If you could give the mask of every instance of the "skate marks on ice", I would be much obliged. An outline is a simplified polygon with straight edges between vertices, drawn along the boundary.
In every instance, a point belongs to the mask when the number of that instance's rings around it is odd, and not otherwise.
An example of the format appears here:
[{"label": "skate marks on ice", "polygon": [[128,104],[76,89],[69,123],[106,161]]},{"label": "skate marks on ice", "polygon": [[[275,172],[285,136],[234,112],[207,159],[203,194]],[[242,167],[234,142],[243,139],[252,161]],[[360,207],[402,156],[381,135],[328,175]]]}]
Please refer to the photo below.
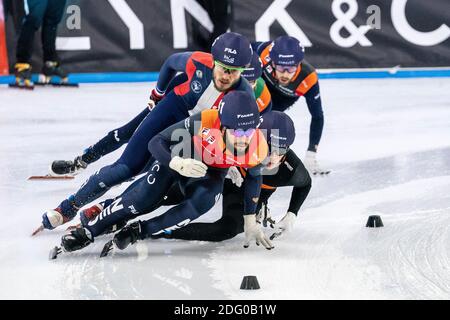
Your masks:
[{"label": "skate marks on ice", "polygon": [[52,262],[63,264],[65,269],[60,280],[65,296],[83,299],[217,299],[223,299],[224,295],[218,290],[210,287],[211,280],[206,263],[209,252],[213,251],[217,244],[193,241],[192,242],[182,241],[155,240],[143,241],[122,251],[114,250],[106,258],[99,258],[99,252],[107,239],[103,237],[83,251],[65,255],[63,259]]},{"label": "skate marks on ice", "polygon": [[[383,188],[417,179],[442,176],[450,174],[450,147],[420,152],[402,154],[378,159],[349,163],[336,166],[331,176],[313,178],[313,186],[303,208],[314,207],[340,198],[349,194]],[[274,196],[278,196],[276,192]]]},{"label": "skate marks on ice", "polygon": [[[243,250],[238,240],[215,251],[208,262],[215,280],[214,286],[225,293],[228,298],[237,299],[450,299],[450,213],[450,148],[436,150],[402,155],[382,159],[359,162],[336,168],[335,174],[326,178],[313,179],[313,194],[308,198],[292,233],[274,242],[276,248],[271,252],[263,252],[255,246],[252,250]],[[243,292],[238,285],[246,273],[257,275],[262,289],[251,292]],[[386,227],[373,229],[364,227],[370,214],[380,214]],[[286,206],[285,199],[275,196],[270,202],[273,214],[283,215]]]}]

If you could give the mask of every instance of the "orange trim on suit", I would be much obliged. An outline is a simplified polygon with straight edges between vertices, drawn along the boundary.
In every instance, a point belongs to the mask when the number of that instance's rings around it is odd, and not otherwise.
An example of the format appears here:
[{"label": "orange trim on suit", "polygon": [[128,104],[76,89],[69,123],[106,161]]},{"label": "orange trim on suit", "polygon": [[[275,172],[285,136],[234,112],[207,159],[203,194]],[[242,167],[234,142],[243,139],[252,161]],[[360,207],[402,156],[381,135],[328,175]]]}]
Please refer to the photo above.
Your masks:
[{"label": "orange trim on suit", "polygon": [[188,80],[182,84],[181,84],[174,88],[175,94],[180,95],[184,95],[190,91],[190,83],[193,76],[196,70],[196,65],[195,67],[194,61],[198,62],[212,69],[214,65],[214,61],[211,54],[199,51],[196,51],[191,55],[186,64],[185,72],[188,77]]}]

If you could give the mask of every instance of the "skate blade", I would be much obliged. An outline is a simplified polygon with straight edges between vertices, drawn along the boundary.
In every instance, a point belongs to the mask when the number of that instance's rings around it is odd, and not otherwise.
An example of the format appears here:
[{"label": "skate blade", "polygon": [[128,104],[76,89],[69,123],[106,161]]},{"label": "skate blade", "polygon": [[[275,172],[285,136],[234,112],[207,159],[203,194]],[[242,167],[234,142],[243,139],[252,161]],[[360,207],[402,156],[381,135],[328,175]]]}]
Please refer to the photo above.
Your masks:
[{"label": "skate blade", "polygon": [[78,88],[79,86],[79,84],[77,83],[73,83],[55,82],[51,82],[47,83],[43,82],[35,82],[35,85],[38,86],[44,86],[61,87],[65,87]]},{"label": "skate blade", "polygon": [[113,248],[113,240],[111,240],[107,242],[104,246],[101,252],[100,257],[103,258],[101,257],[106,257]]},{"label": "skate blade", "polygon": [[74,176],[68,175],[55,176],[49,175],[46,175],[42,176],[32,176],[27,179],[28,180],[70,180],[75,178]]},{"label": "skate blade", "polygon": [[45,229],[43,225],[42,225],[36,229],[31,235],[31,236],[35,236],[37,234],[41,232]]},{"label": "skate blade", "polygon": [[57,246],[54,247],[54,248],[50,250],[49,256],[49,260],[55,260],[60,253],[62,252],[62,248]]}]

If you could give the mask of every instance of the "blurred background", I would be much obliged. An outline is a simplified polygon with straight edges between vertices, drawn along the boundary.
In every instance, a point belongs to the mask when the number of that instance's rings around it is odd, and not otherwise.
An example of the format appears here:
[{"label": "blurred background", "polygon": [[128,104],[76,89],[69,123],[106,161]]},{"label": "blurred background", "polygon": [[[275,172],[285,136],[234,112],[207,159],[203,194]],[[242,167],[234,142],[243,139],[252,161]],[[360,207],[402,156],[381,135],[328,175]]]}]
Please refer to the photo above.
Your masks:
[{"label": "blurred background", "polygon": [[[425,1],[421,0],[323,0],[317,1],[299,0],[96,0],[67,0],[64,16],[58,27],[57,49],[63,65],[68,72],[145,72],[158,71],[165,58],[176,51],[196,50],[209,51],[212,40],[218,35],[228,30],[242,33],[252,41],[265,41],[287,34],[297,37],[306,48],[306,59],[317,68],[381,68],[404,67],[439,67],[450,66],[450,6],[448,0]],[[4,27],[0,27],[0,59],[3,66],[8,65],[12,74],[15,57],[15,46],[24,11],[24,0],[3,0]],[[32,64],[34,70],[41,70],[42,56],[40,35],[36,33]],[[3,52],[5,44],[7,49],[7,58]],[[3,68],[3,75],[8,71]]]}]

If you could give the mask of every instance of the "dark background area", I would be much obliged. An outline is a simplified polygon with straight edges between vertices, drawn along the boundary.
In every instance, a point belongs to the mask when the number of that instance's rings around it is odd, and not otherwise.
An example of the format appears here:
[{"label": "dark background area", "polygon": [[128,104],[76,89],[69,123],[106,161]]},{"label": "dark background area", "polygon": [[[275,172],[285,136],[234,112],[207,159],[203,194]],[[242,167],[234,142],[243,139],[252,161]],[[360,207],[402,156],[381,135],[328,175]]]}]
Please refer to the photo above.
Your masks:
[{"label": "dark background area", "polygon": [[[186,12],[189,47],[184,49],[173,49],[173,42],[170,0],[125,0],[144,25],[145,41],[145,50],[129,50],[129,31],[107,0],[69,0],[67,5],[75,4],[81,7],[81,30],[69,30],[66,26],[66,15],[59,27],[57,35],[66,37],[81,36],[89,36],[91,40],[91,51],[58,51],[66,71],[81,72],[158,71],[165,58],[174,52],[197,50],[208,51],[211,35]],[[381,30],[369,30],[366,36],[374,45],[370,47],[363,47],[357,44],[349,48],[343,48],[332,41],[329,34],[330,28],[336,19],[331,10],[332,0],[294,0],[286,7],[289,14],[314,45],[306,48],[306,59],[318,68],[358,68],[391,67],[399,65],[403,67],[419,67],[450,66],[450,38],[436,46],[421,46],[413,44],[401,37],[392,24],[391,9],[391,1],[375,0],[358,0],[358,15],[351,20],[356,26],[365,25],[368,17],[365,9],[373,3],[381,8]],[[433,30],[444,24],[450,25],[450,6],[448,0],[409,0],[406,7],[407,20],[415,29],[424,32]],[[255,23],[272,3],[272,0],[230,0],[231,12],[218,26],[223,28],[228,23],[231,30],[246,35],[251,41],[255,41]],[[9,61],[12,68],[15,60],[14,56],[17,34],[23,14],[23,0],[4,0],[6,6],[10,9],[7,16],[6,25]],[[33,66],[35,70],[39,70],[42,62],[41,53],[40,34],[36,33]],[[270,27],[270,35],[272,39],[287,32],[276,22]],[[197,1],[206,8],[209,2],[205,0]],[[347,32],[343,30],[341,35],[348,36]]]}]

